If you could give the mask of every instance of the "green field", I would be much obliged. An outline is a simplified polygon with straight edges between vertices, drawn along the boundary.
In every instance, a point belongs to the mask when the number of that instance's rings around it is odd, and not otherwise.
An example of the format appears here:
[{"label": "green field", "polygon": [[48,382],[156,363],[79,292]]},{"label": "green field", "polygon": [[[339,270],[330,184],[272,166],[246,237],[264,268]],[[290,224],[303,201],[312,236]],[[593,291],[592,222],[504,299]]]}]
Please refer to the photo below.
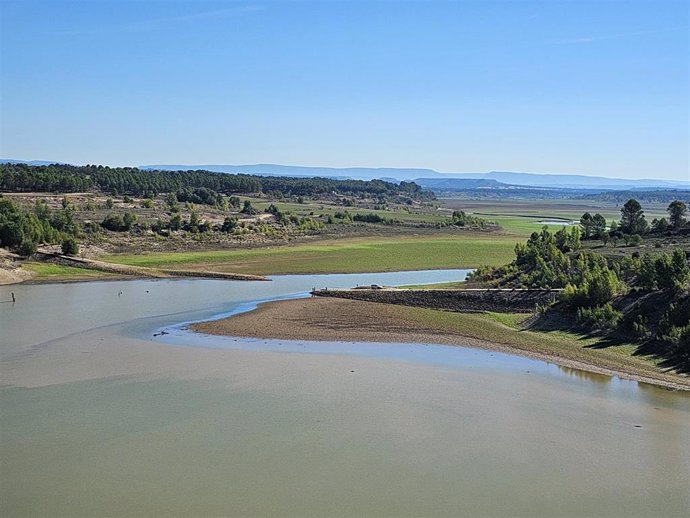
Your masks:
[{"label": "green field", "polygon": [[317,244],[306,244],[279,246],[252,249],[191,252],[157,253],[134,255],[118,255],[103,257],[105,261],[128,265],[160,268],[197,269],[266,275],[271,274],[344,273],[454,268],[473,268],[485,263],[496,267],[512,260],[514,247],[518,239],[504,235],[475,236],[428,236],[377,238],[362,238],[322,241]]},{"label": "green field", "polygon": [[[481,217],[495,222],[499,224],[505,232],[521,238],[520,240],[529,237],[534,231],[539,232],[544,225],[541,223],[542,219],[528,216],[508,215],[496,215],[476,214]],[[564,225],[547,225],[551,231],[557,231]]]}]

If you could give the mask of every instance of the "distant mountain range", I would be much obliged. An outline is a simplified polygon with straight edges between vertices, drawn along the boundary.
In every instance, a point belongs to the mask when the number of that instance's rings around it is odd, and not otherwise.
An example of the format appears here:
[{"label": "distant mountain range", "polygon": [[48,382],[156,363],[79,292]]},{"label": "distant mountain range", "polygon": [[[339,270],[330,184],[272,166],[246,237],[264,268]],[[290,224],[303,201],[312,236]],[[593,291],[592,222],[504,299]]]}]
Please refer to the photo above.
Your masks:
[{"label": "distant mountain range", "polygon": [[[690,189],[690,180],[682,181],[655,179],[624,179],[582,175],[529,173],[494,171],[486,173],[442,173],[431,169],[409,168],[369,168],[365,167],[343,168],[297,166],[274,164],[223,165],[197,165],[157,164],[139,166],[140,169],[149,170],[157,169],[174,171],[195,170],[206,170],[216,172],[277,176],[306,177],[313,177],[317,176],[340,179],[359,179],[363,180],[380,179],[391,181],[414,181],[427,189],[446,190],[469,188],[500,188],[532,187],[550,189],[632,190],[651,189]],[[61,162],[0,159],[0,163],[26,163],[32,165],[46,165]]]},{"label": "distant mountain range", "polygon": [[362,167],[350,168],[340,168],[297,166],[273,164],[254,164],[250,165],[144,165],[139,168],[150,170],[156,169],[163,170],[206,170],[215,172],[240,173],[259,175],[303,177],[321,177],[351,179],[391,179],[409,181],[418,178],[440,176],[438,172],[431,169],[389,168],[366,168]]},{"label": "distant mountain range", "polygon": [[65,162],[53,161],[31,160],[7,159],[0,159],[0,163],[5,164],[18,164],[23,163],[34,166],[42,166],[54,164],[68,164]]},{"label": "distant mountain range", "polygon": [[[361,180],[388,179],[415,181],[421,185],[438,188],[440,180],[449,187],[453,184],[452,180],[483,180],[487,182],[474,187],[500,187],[502,183],[514,186],[553,188],[614,190],[627,189],[690,189],[690,181],[685,182],[670,180],[629,180],[596,176],[556,174],[518,173],[506,171],[492,171],[488,173],[443,173],[429,169],[354,167],[337,168],[333,167],[311,167],[273,164],[231,165],[180,165],[159,164],[141,166],[142,169],[161,169],[167,171],[180,171],[202,169],[224,173],[241,173],[277,176],[322,176],[330,178],[349,178]],[[457,183],[469,186],[465,181]]]},{"label": "distant mountain range", "polygon": [[[271,164],[235,165],[171,165],[159,164],[139,166],[144,169],[181,170],[194,170],[201,169],[219,172],[278,176],[309,177],[317,176],[348,179],[382,179],[402,181],[414,181],[427,188],[452,188],[454,180],[466,180],[455,184],[459,187],[476,187],[499,188],[508,186],[608,190],[639,189],[690,189],[690,181],[682,181],[647,179],[633,180],[580,175],[548,174],[494,171],[486,173],[443,173],[430,169],[396,168],[339,168],[295,166]],[[468,184],[467,180],[485,181],[476,185]]]},{"label": "distant mountain range", "polygon": [[561,188],[618,190],[625,189],[662,188],[675,189],[679,188],[684,189],[690,188],[690,181],[681,181],[657,179],[623,179],[581,175],[508,172],[500,172],[496,171],[483,174],[482,179],[493,179],[500,182],[515,185],[538,187]]}]

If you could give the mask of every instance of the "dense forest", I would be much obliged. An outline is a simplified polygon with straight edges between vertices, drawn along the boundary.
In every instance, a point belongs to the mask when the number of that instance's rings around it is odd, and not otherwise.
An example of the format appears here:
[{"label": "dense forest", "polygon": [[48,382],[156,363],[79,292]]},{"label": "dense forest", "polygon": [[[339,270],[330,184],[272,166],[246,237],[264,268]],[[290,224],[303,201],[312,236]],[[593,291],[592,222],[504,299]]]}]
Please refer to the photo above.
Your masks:
[{"label": "dense forest", "polygon": [[188,189],[204,188],[223,194],[250,193],[261,193],[285,196],[314,196],[328,194],[359,196],[404,196],[415,199],[433,199],[432,193],[422,191],[421,187],[413,182],[392,183],[380,180],[339,180],[323,178],[292,178],[219,173],[200,170],[196,171],[151,171],[128,167],[116,168],[98,165],[77,166],[56,164],[44,166],[33,166],[25,164],[0,164],[0,192],[42,192],[61,193],[84,192],[95,190],[114,195],[154,196],[161,193],[176,192]]}]

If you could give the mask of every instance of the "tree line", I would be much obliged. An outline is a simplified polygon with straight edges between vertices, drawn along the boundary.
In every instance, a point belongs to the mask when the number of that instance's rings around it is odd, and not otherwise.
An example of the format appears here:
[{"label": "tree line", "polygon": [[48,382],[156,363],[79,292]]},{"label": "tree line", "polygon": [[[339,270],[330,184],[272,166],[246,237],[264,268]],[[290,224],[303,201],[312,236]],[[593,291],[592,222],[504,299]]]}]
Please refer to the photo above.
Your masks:
[{"label": "tree line", "polygon": [[73,209],[65,199],[62,208],[52,212],[45,202],[38,199],[31,210],[21,210],[10,200],[0,198],[0,246],[13,249],[22,255],[28,256],[36,252],[37,245],[41,243],[62,243],[63,252],[75,255],[78,251],[78,246],[75,238],[80,229],[74,218]]},{"label": "tree line", "polygon": [[[687,205],[679,200],[673,200],[667,208],[668,217],[654,218],[650,224],[647,220],[641,205],[636,199],[632,198],[625,202],[620,211],[621,215],[619,222],[614,220],[608,223],[606,219],[599,213],[593,215],[588,212],[584,213],[579,221],[584,239],[600,239],[606,244],[609,240],[629,236],[636,236],[640,238],[646,234],[660,234],[671,231],[676,232],[689,228],[688,222],[686,217],[688,212]],[[633,239],[634,242],[640,239]]]},{"label": "tree line", "polygon": [[293,178],[219,173],[201,170],[183,171],[141,170],[137,168],[94,165],[79,166],[55,164],[44,166],[34,166],[26,164],[0,164],[0,192],[44,192],[59,193],[82,192],[96,190],[114,195],[132,195],[152,197],[158,194],[174,192],[184,196],[202,188],[222,194],[251,193],[278,193],[284,196],[315,196],[327,194],[335,194],[355,196],[402,196],[418,199],[433,199],[433,194],[423,191],[421,187],[413,182],[396,183],[379,180],[340,180],[325,178]]},{"label": "tree line", "polygon": [[607,191],[594,194],[588,194],[578,197],[584,199],[619,203],[623,203],[631,198],[646,203],[667,203],[680,198],[690,199],[690,192],[686,189],[668,189],[664,190],[625,191]]}]

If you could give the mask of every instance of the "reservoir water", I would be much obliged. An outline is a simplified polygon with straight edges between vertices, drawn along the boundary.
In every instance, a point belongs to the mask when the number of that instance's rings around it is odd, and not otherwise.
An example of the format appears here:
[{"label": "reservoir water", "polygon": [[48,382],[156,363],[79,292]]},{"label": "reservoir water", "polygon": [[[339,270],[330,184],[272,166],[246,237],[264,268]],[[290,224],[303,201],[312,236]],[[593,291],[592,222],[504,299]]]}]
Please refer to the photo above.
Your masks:
[{"label": "reservoir water", "polygon": [[[0,510],[1,516],[223,516],[687,516],[690,509],[690,396],[682,393],[482,350],[426,344],[370,344],[210,338],[185,332],[179,324],[249,309],[259,301],[305,295],[312,288],[352,287],[357,284],[414,284],[463,279],[465,270],[372,274],[274,277],[270,282],[186,280],[121,281],[0,287],[0,301],[18,300],[0,303]],[[154,337],[163,328],[171,334]]]}]

